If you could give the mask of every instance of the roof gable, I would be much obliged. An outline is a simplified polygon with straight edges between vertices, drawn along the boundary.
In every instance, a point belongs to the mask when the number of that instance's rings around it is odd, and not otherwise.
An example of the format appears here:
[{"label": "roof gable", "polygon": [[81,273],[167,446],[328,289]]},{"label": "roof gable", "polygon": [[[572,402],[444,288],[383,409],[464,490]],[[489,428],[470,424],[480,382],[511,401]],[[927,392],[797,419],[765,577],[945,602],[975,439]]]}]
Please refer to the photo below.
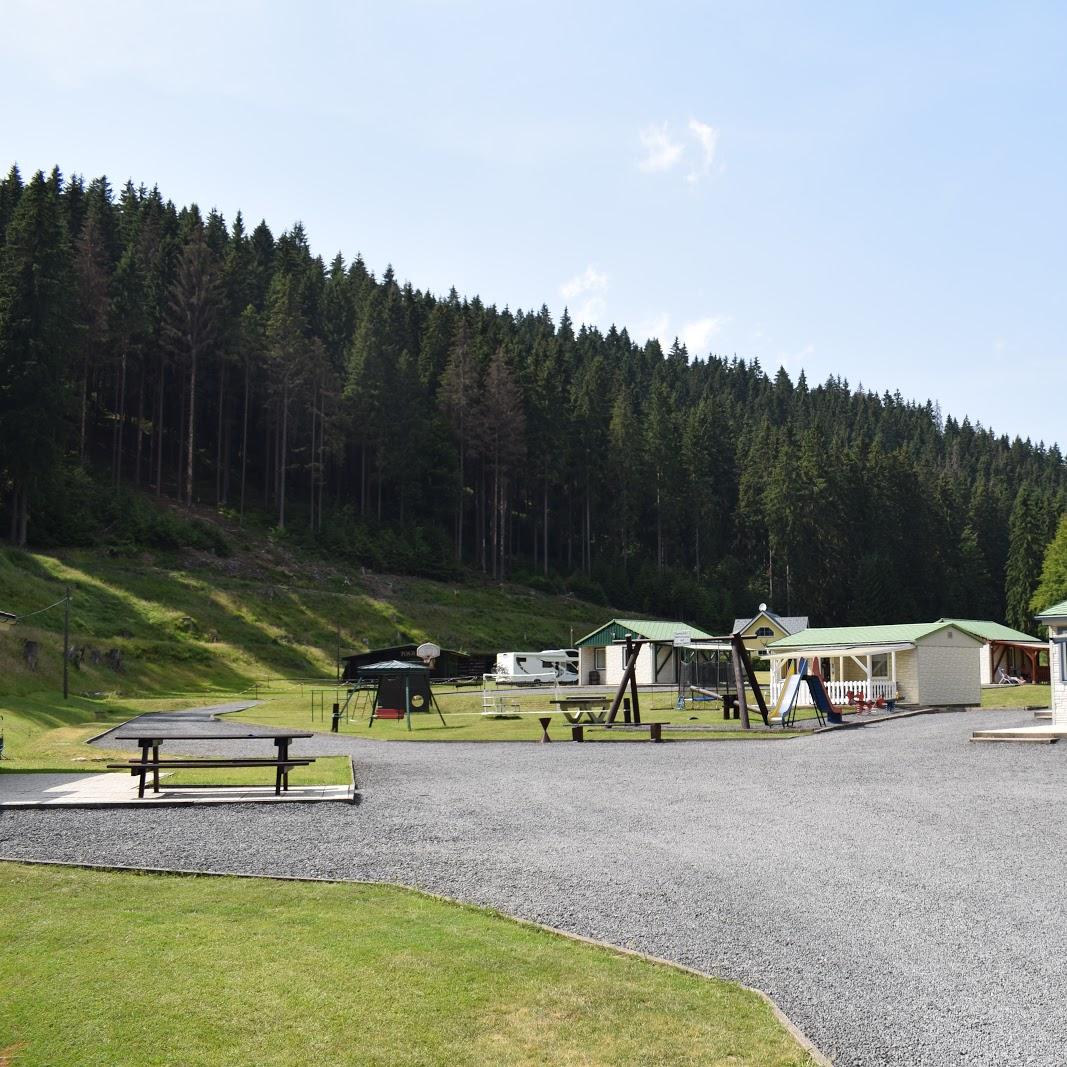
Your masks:
[{"label": "roof gable", "polygon": [[1052,619],[1067,618],[1067,599],[1057,604],[1051,606],[1035,616],[1035,619],[1041,620],[1046,619]]},{"label": "roof gable", "polygon": [[740,633],[749,628],[759,620],[763,618],[787,635],[795,633],[808,628],[809,620],[808,616],[781,616],[768,610],[762,610],[748,620],[741,618],[734,620],[732,633]]},{"label": "roof gable", "polygon": [[1032,642],[1039,643],[1033,636],[991,620],[975,620],[948,618],[942,618],[940,622],[953,624],[966,631],[987,641]]},{"label": "roof gable", "polygon": [[844,646],[862,644],[915,643],[943,629],[955,628],[978,642],[983,639],[958,623],[939,620],[933,623],[890,624],[884,625],[842,627],[809,628],[768,644],[768,650],[781,651],[793,648],[801,649],[828,646]]},{"label": "roof gable", "polygon": [[613,619],[578,640],[575,647],[597,647],[610,644],[614,641],[623,639],[628,632],[635,637],[657,642],[671,642],[676,634],[685,634],[693,639],[702,640],[712,639],[711,635],[689,624],[682,622],[658,620],[624,619]]}]

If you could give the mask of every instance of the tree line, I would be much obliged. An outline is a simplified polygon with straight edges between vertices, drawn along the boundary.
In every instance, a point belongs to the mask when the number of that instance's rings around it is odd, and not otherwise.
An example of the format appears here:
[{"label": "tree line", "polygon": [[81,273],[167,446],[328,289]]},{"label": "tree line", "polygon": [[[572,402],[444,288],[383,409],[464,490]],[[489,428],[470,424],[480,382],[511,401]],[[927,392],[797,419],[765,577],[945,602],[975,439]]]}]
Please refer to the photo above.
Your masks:
[{"label": "tree line", "polygon": [[1067,473],[1060,450],[942,415],[936,405],[853,387],[839,376],[815,385],[749,361],[635,342],[624,329],[575,328],[568,314],[500,309],[452,291],[441,297],[399,282],[390,266],[377,278],[360,257],[321,259],[299,223],[282,233],[165,200],[159,190],[38,172],[25,182],[15,166],[0,184],[0,468],[5,526],[17,546],[99,536],[70,519],[70,507],[135,491],[269,521],[276,531],[345,558],[454,577],[473,571],[721,627],[760,601],[823,624],[925,619],[948,615],[1005,619],[1026,630],[1044,553],[1067,506]]}]

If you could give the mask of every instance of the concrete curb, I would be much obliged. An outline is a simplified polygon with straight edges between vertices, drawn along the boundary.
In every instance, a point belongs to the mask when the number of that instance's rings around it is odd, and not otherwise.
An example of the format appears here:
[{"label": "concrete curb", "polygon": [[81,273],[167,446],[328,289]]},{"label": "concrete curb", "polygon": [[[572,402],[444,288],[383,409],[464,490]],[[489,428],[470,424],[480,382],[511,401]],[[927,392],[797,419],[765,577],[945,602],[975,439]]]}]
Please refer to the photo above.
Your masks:
[{"label": "concrete curb", "polygon": [[387,888],[396,888],[430,899],[495,916],[510,922],[618,955],[639,959],[653,965],[667,967],[696,977],[729,983],[754,994],[768,1005],[776,1019],[805,1051],[817,1067],[833,1067],[832,1062],[780,1008],[769,995],[759,989],[681,964],[632,949],[619,946],[545,924],[509,915],[498,910],[468,903],[402,883],[365,879],[338,879],[314,876],[276,875],[221,871],[140,867],[130,865],[24,859],[0,854],[0,862],[37,866],[68,867],[92,870],[143,873],[161,875],[203,877],[227,877],[257,880],[359,885]]}]

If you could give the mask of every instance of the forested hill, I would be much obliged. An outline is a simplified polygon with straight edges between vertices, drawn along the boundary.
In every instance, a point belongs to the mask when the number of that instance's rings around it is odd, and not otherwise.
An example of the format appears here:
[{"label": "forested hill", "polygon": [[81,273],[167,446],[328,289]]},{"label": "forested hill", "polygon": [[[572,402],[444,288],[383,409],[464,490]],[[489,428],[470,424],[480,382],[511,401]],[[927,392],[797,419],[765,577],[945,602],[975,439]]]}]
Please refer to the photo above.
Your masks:
[{"label": "forested hill", "polygon": [[1005,618],[1025,627],[1044,549],[1067,502],[1067,473],[1061,452],[940,415],[936,406],[858,390],[837,377],[818,385],[746,362],[633,342],[625,330],[575,329],[568,317],[487,307],[477,297],[435,296],[337,255],[329,264],[313,254],[300,224],[283,233],[168,202],[157,189],[38,174],[24,182],[15,168],[0,185],[0,458],[6,526],[16,544],[87,543],[123,532],[137,491],[270,516],[278,529],[346,559],[449,578],[469,568],[720,628],[761,601],[825,624],[957,616]]}]

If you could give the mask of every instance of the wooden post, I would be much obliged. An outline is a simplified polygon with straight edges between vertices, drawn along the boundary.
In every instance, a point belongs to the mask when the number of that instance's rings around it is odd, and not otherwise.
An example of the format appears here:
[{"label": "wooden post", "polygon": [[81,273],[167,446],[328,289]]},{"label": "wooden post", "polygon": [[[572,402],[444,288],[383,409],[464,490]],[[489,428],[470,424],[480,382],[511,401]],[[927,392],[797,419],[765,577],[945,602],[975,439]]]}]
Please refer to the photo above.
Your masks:
[{"label": "wooden post", "polygon": [[[638,691],[636,681],[636,664],[640,651],[640,646],[633,653],[633,659],[634,665],[630,672],[630,683],[633,721],[636,725],[641,723]],[[631,637],[627,635],[627,659],[629,660],[632,647]],[[651,646],[653,658],[653,662],[655,662],[655,645]]]},{"label": "wooden post", "polygon": [[639,640],[632,648],[632,653],[628,656],[624,671],[607,716],[606,723],[613,723],[623,699],[624,694],[632,678],[638,655],[642,644]]},{"label": "wooden post", "polygon": [[734,673],[739,715],[742,728],[746,730],[751,729],[750,724],[745,689],[745,681],[741,658],[735,642],[732,649],[732,660]]},{"label": "wooden post", "polygon": [[70,651],[69,628],[70,589],[68,585],[65,589],[64,608],[64,643],[63,666],[63,698],[66,702],[69,698],[69,655]]}]

